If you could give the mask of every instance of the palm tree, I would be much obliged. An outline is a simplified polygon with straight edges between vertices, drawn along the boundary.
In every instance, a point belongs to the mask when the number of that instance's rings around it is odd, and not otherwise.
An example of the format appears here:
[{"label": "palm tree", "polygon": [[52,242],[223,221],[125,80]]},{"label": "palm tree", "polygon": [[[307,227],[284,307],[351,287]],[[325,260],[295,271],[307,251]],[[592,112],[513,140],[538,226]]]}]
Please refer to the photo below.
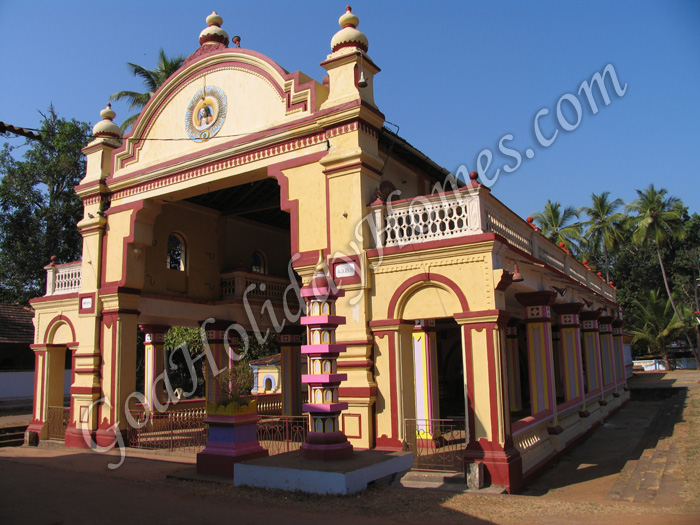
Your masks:
[{"label": "palm tree", "polygon": [[[125,99],[130,102],[129,109],[139,109],[139,111],[147,104],[151,97],[164,82],[176,71],[184,64],[185,57],[181,56],[167,57],[162,47],[159,52],[157,67],[151,71],[137,64],[128,63],[129,70],[133,75],[141,78],[147,90],[144,94],[133,91],[120,91],[115,93],[110,96],[110,100],[120,100]],[[121,126],[123,133],[132,126],[138,117],[138,113],[131,116],[124,121]]]},{"label": "palm tree", "polygon": [[685,326],[683,322],[675,318],[670,299],[664,299],[661,295],[659,290],[649,290],[645,296],[639,298],[635,298],[633,302],[634,310],[628,330],[634,337],[632,343],[644,343],[651,354],[662,354],[667,369],[670,370],[668,359],[667,348],[682,332]]},{"label": "palm tree", "polygon": [[577,242],[582,240],[580,233],[580,223],[569,223],[574,217],[578,218],[579,214],[573,207],[569,206],[562,210],[559,202],[552,203],[549,199],[546,204],[543,212],[539,212],[533,213],[533,217],[542,231],[543,235],[557,244],[564,242],[567,249],[573,252],[577,251]]},{"label": "palm tree", "polygon": [[627,218],[624,213],[615,212],[625,204],[619,198],[612,201],[608,199],[610,192],[605,192],[599,195],[591,194],[592,207],[581,206],[578,210],[579,214],[584,212],[590,220],[581,223],[581,227],[587,227],[583,234],[592,248],[603,253],[606,275],[606,281],[610,282],[610,273],[609,254],[613,250],[616,241],[622,238],[620,224]]},{"label": "palm tree", "polygon": [[[637,214],[633,219],[634,229],[631,241],[643,247],[655,246],[665,287],[672,307],[678,321],[682,323],[682,319],[672,295],[661,253],[661,244],[665,241],[672,239],[682,239],[684,235],[683,224],[681,219],[683,208],[681,200],[673,196],[668,196],[665,187],[657,191],[652,183],[646,190],[636,190],[639,198],[627,206],[627,210]],[[686,331],[684,331],[691,350],[693,345]]]}]

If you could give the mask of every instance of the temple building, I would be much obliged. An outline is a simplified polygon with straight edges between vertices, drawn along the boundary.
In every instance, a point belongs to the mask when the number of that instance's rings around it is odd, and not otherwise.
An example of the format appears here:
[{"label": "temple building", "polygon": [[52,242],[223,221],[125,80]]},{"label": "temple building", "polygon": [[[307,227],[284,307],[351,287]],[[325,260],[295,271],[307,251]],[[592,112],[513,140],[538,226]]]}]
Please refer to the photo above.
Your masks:
[{"label": "temple building", "polygon": [[[359,18],[348,8],[321,64],[328,74],[319,82],[300,72],[291,73],[261,53],[231,44],[218,14],[208,16],[197,48],[151,98],[128,135],[122,137],[111,108],[104,109],[86,148],[87,170],[76,191],[84,203],[82,261],[47,265],[47,293],[31,302],[35,315],[35,386],[33,420],[27,432],[35,439],[47,440],[49,407],[59,406],[66,410],[65,447],[109,446],[129,425],[127,410],[136,400],[137,331],[145,333],[145,404],[155,406],[158,377],[163,371],[163,336],[171,326],[203,326],[216,358],[206,363],[208,414],[221,393],[212,380],[227,359],[226,341],[269,330],[280,333],[281,386],[287,413],[312,412],[314,424],[345,436],[344,454],[363,449],[422,450],[421,462],[451,447],[457,469],[482,473],[484,481],[514,493],[629,400],[624,367],[620,311],[613,286],[498,200],[474,173],[462,182],[384,126],[385,118],[373,95],[379,67],[369,56],[369,38],[358,29]],[[334,291],[332,304],[306,292],[320,273]],[[63,407],[65,355],[71,356],[70,407]],[[308,388],[311,395],[304,405],[298,391]],[[310,362],[302,383],[301,358]]]}]

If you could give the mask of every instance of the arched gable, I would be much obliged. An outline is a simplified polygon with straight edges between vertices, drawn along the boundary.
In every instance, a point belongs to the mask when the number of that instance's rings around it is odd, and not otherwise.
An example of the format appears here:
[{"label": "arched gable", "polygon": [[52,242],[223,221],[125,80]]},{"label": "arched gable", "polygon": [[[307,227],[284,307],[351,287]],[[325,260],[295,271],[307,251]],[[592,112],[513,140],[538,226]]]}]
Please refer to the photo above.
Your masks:
[{"label": "arched gable", "polygon": [[73,325],[68,317],[60,315],[53,318],[49,323],[44,333],[43,342],[49,344],[61,344],[72,343],[77,341]]},{"label": "arched gable", "polygon": [[[220,46],[216,52],[192,56],[154,95],[141,113],[130,134],[125,137],[123,146],[115,152],[114,173],[110,180],[115,181],[138,174],[145,169],[153,169],[172,163],[189,162],[201,155],[210,155],[220,149],[227,149],[272,132],[277,132],[312,114],[327,96],[328,89],[299,72],[288,73],[268,57],[254,51]],[[217,89],[223,94],[219,100],[225,107],[225,118],[213,137],[199,142],[188,136],[187,115],[205,87],[211,91]]]},{"label": "arched gable", "polygon": [[393,319],[414,319],[452,317],[454,314],[469,311],[469,306],[466,297],[457,284],[447,277],[433,273],[422,273],[408,279],[396,290],[390,301],[386,318]]}]

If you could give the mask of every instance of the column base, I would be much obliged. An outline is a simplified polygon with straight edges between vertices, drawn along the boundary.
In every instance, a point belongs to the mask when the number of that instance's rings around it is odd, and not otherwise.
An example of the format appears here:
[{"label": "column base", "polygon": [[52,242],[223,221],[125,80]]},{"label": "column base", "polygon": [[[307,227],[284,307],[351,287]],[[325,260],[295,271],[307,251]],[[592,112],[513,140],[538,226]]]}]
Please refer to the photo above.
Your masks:
[{"label": "column base", "polygon": [[74,426],[69,425],[65,433],[65,447],[70,448],[82,448],[87,449],[91,448],[91,444],[96,442],[95,432],[87,429],[79,429]]},{"label": "column base", "polygon": [[257,423],[259,418],[255,412],[237,415],[208,415],[205,421],[209,426],[208,442],[204,450],[197,454],[197,473],[201,474],[228,477],[233,477],[235,463],[247,460],[265,457],[269,455],[268,451],[261,447],[257,438]]},{"label": "column base", "polygon": [[207,444],[206,449],[197,454],[196,472],[200,474],[227,477],[233,477],[235,463],[252,459],[266,457],[270,454],[259,445],[250,447],[249,451],[244,451],[239,447],[228,446],[225,444]]},{"label": "column base", "polygon": [[305,443],[301,445],[300,454],[303,459],[312,460],[328,461],[349,459],[353,457],[353,446],[347,441],[347,437],[342,432],[322,433],[308,432]]},{"label": "column base", "polygon": [[492,485],[503,486],[509,494],[518,493],[523,487],[522,460],[518,451],[512,446],[504,446],[498,443],[494,443],[484,440],[470,444],[465,451],[464,456],[465,473],[469,471],[468,464],[476,462],[482,462]]},{"label": "column base", "polygon": [[[113,448],[119,443],[125,443],[126,441],[123,437],[126,433],[126,431],[119,430],[115,431],[112,427],[107,428],[99,428],[94,434],[94,442],[98,448],[99,447],[109,449]],[[116,436],[118,432],[119,436]],[[82,440],[82,433],[81,438]]]}]

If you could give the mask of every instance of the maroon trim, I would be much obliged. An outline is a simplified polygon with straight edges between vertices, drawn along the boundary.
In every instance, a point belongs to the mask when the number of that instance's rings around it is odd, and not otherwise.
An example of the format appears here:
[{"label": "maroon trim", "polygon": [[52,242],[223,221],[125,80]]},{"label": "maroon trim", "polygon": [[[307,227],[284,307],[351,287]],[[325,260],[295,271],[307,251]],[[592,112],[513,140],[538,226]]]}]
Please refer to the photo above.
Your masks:
[{"label": "maroon trim", "polygon": [[370,346],[374,344],[374,342],[373,338],[370,340],[338,340],[337,339],[336,344],[342,344],[348,346]]},{"label": "maroon trim", "polygon": [[[350,284],[357,284],[361,282],[361,264],[359,255],[346,255],[332,258],[329,263],[332,272],[332,276],[337,286],[339,287]],[[342,264],[352,264],[355,269],[355,274],[349,277],[337,278],[336,273],[336,267]]]},{"label": "maroon trim", "polygon": [[[290,215],[290,226],[291,254],[301,253],[298,251],[299,239],[299,200],[290,200],[288,194],[288,181],[286,176],[284,175],[283,170],[292,168],[316,162],[327,155],[327,151],[311,154],[274,164],[268,167],[268,176],[276,179],[280,188],[280,206],[282,210],[289,211]],[[318,252],[313,251],[302,253],[300,257],[293,263],[293,267],[307,266],[316,262],[318,257]],[[312,258],[311,253],[315,254],[311,263],[306,262]]]},{"label": "maroon trim", "polygon": [[339,396],[346,397],[364,398],[368,398],[376,396],[377,392],[377,386],[371,386],[369,387],[339,387],[338,392]]},{"label": "maroon trim", "polygon": [[[48,343],[49,334],[54,326],[61,321],[66,323],[69,327],[71,331],[72,338],[72,342],[76,342],[76,334],[75,329],[69,318],[63,315],[58,315],[53,318],[48,324],[47,328],[44,332],[43,342]],[[60,344],[68,346],[65,342]]]},{"label": "maroon trim", "polygon": [[[362,419],[361,414],[353,413],[348,413],[344,412],[341,416],[343,432],[347,438],[358,439],[362,439]],[[349,435],[345,429],[345,417],[356,417],[358,420],[359,435]]]},{"label": "maroon trim", "polygon": [[[256,75],[267,79],[280,98],[285,100],[287,114],[300,110],[309,112],[311,118],[316,112],[316,82],[312,80],[302,83],[301,72],[288,73],[268,57],[254,51],[237,48],[222,48],[222,50],[203,56],[202,60],[209,60],[213,57],[219,55],[219,60],[215,63],[198,70],[197,74],[204,74],[233,66],[240,69],[249,71]],[[123,138],[130,139],[137,131],[141,138],[148,134],[149,128],[161,114],[160,110],[182,91],[179,87],[184,87],[191,78],[176,74],[171,77],[171,81],[163,84],[150,99],[148,103],[141,112],[130,133]],[[285,84],[292,79],[292,86],[289,92],[285,92],[283,85],[278,83],[276,78],[263,69],[240,60],[239,55],[246,55],[256,58],[270,65],[283,80]],[[115,169],[121,169],[136,158],[138,152],[143,146],[144,140],[132,141],[131,154],[121,159]],[[309,92],[308,100],[292,103],[292,96],[305,91]],[[124,140],[123,145],[112,154],[116,155],[126,151],[128,141]],[[171,90],[167,97],[158,97],[166,87]],[[232,142],[238,142],[249,140],[249,136]],[[148,121],[142,123],[142,118],[148,113]],[[150,104],[158,104],[151,112]],[[295,121],[289,125],[297,125],[300,121]],[[230,148],[230,143],[225,146]],[[229,55],[227,58],[221,55]]]},{"label": "maroon trim", "polygon": [[135,224],[138,213],[144,207],[144,201],[140,200],[135,202],[116,206],[110,208],[105,212],[105,216],[107,216],[124,211],[131,210],[130,220],[130,231],[123,241],[123,251],[121,280],[106,282],[106,275],[107,255],[109,230],[105,231],[102,244],[102,256],[100,278],[100,294],[110,293],[102,290],[108,285],[118,286],[124,286],[126,279],[126,268],[128,257],[128,244],[133,242],[135,234]]},{"label": "maroon trim", "polygon": [[475,395],[474,388],[473,352],[471,334],[472,325],[462,325],[463,335],[463,357],[466,376],[467,388],[467,407],[465,407],[467,411],[468,428],[467,435],[467,445],[475,443],[475,414],[474,397]]},{"label": "maroon trim", "polygon": [[349,361],[337,361],[337,368],[368,368],[374,366],[374,361],[366,359],[365,360]]},{"label": "maroon trim", "polygon": [[367,250],[368,257],[387,256],[399,253],[407,253],[435,248],[456,246],[496,240],[496,235],[489,232],[475,235],[466,234],[460,237],[455,237],[447,239],[417,243],[411,243],[401,246],[397,246],[378,248]]},{"label": "maroon trim", "polygon": [[63,300],[70,299],[74,299],[79,297],[79,293],[72,293],[68,294],[57,295],[38,297],[30,299],[29,302],[30,305],[38,303],[42,303]]},{"label": "maroon trim", "polygon": [[402,283],[394,293],[390,301],[387,314],[387,319],[392,319],[396,317],[396,306],[403,293],[412,285],[419,282],[425,282],[426,285],[432,282],[438,282],[445,285],[453,291],[457,296],[463,311],[469,311],[469,306],[466,297],[462,291],[456,283],[447,277],[434,273],[420,273],[408,279]]},{"label": "maroon trim", "polygon": [[[92,293],[81,293],[79,296],[79,314],[83,314],[94,313],[96,309],[96,295],[93,291]],[[83,308],[82,304],[85,298],[91,298],[91,306],[88,308]]]}]

